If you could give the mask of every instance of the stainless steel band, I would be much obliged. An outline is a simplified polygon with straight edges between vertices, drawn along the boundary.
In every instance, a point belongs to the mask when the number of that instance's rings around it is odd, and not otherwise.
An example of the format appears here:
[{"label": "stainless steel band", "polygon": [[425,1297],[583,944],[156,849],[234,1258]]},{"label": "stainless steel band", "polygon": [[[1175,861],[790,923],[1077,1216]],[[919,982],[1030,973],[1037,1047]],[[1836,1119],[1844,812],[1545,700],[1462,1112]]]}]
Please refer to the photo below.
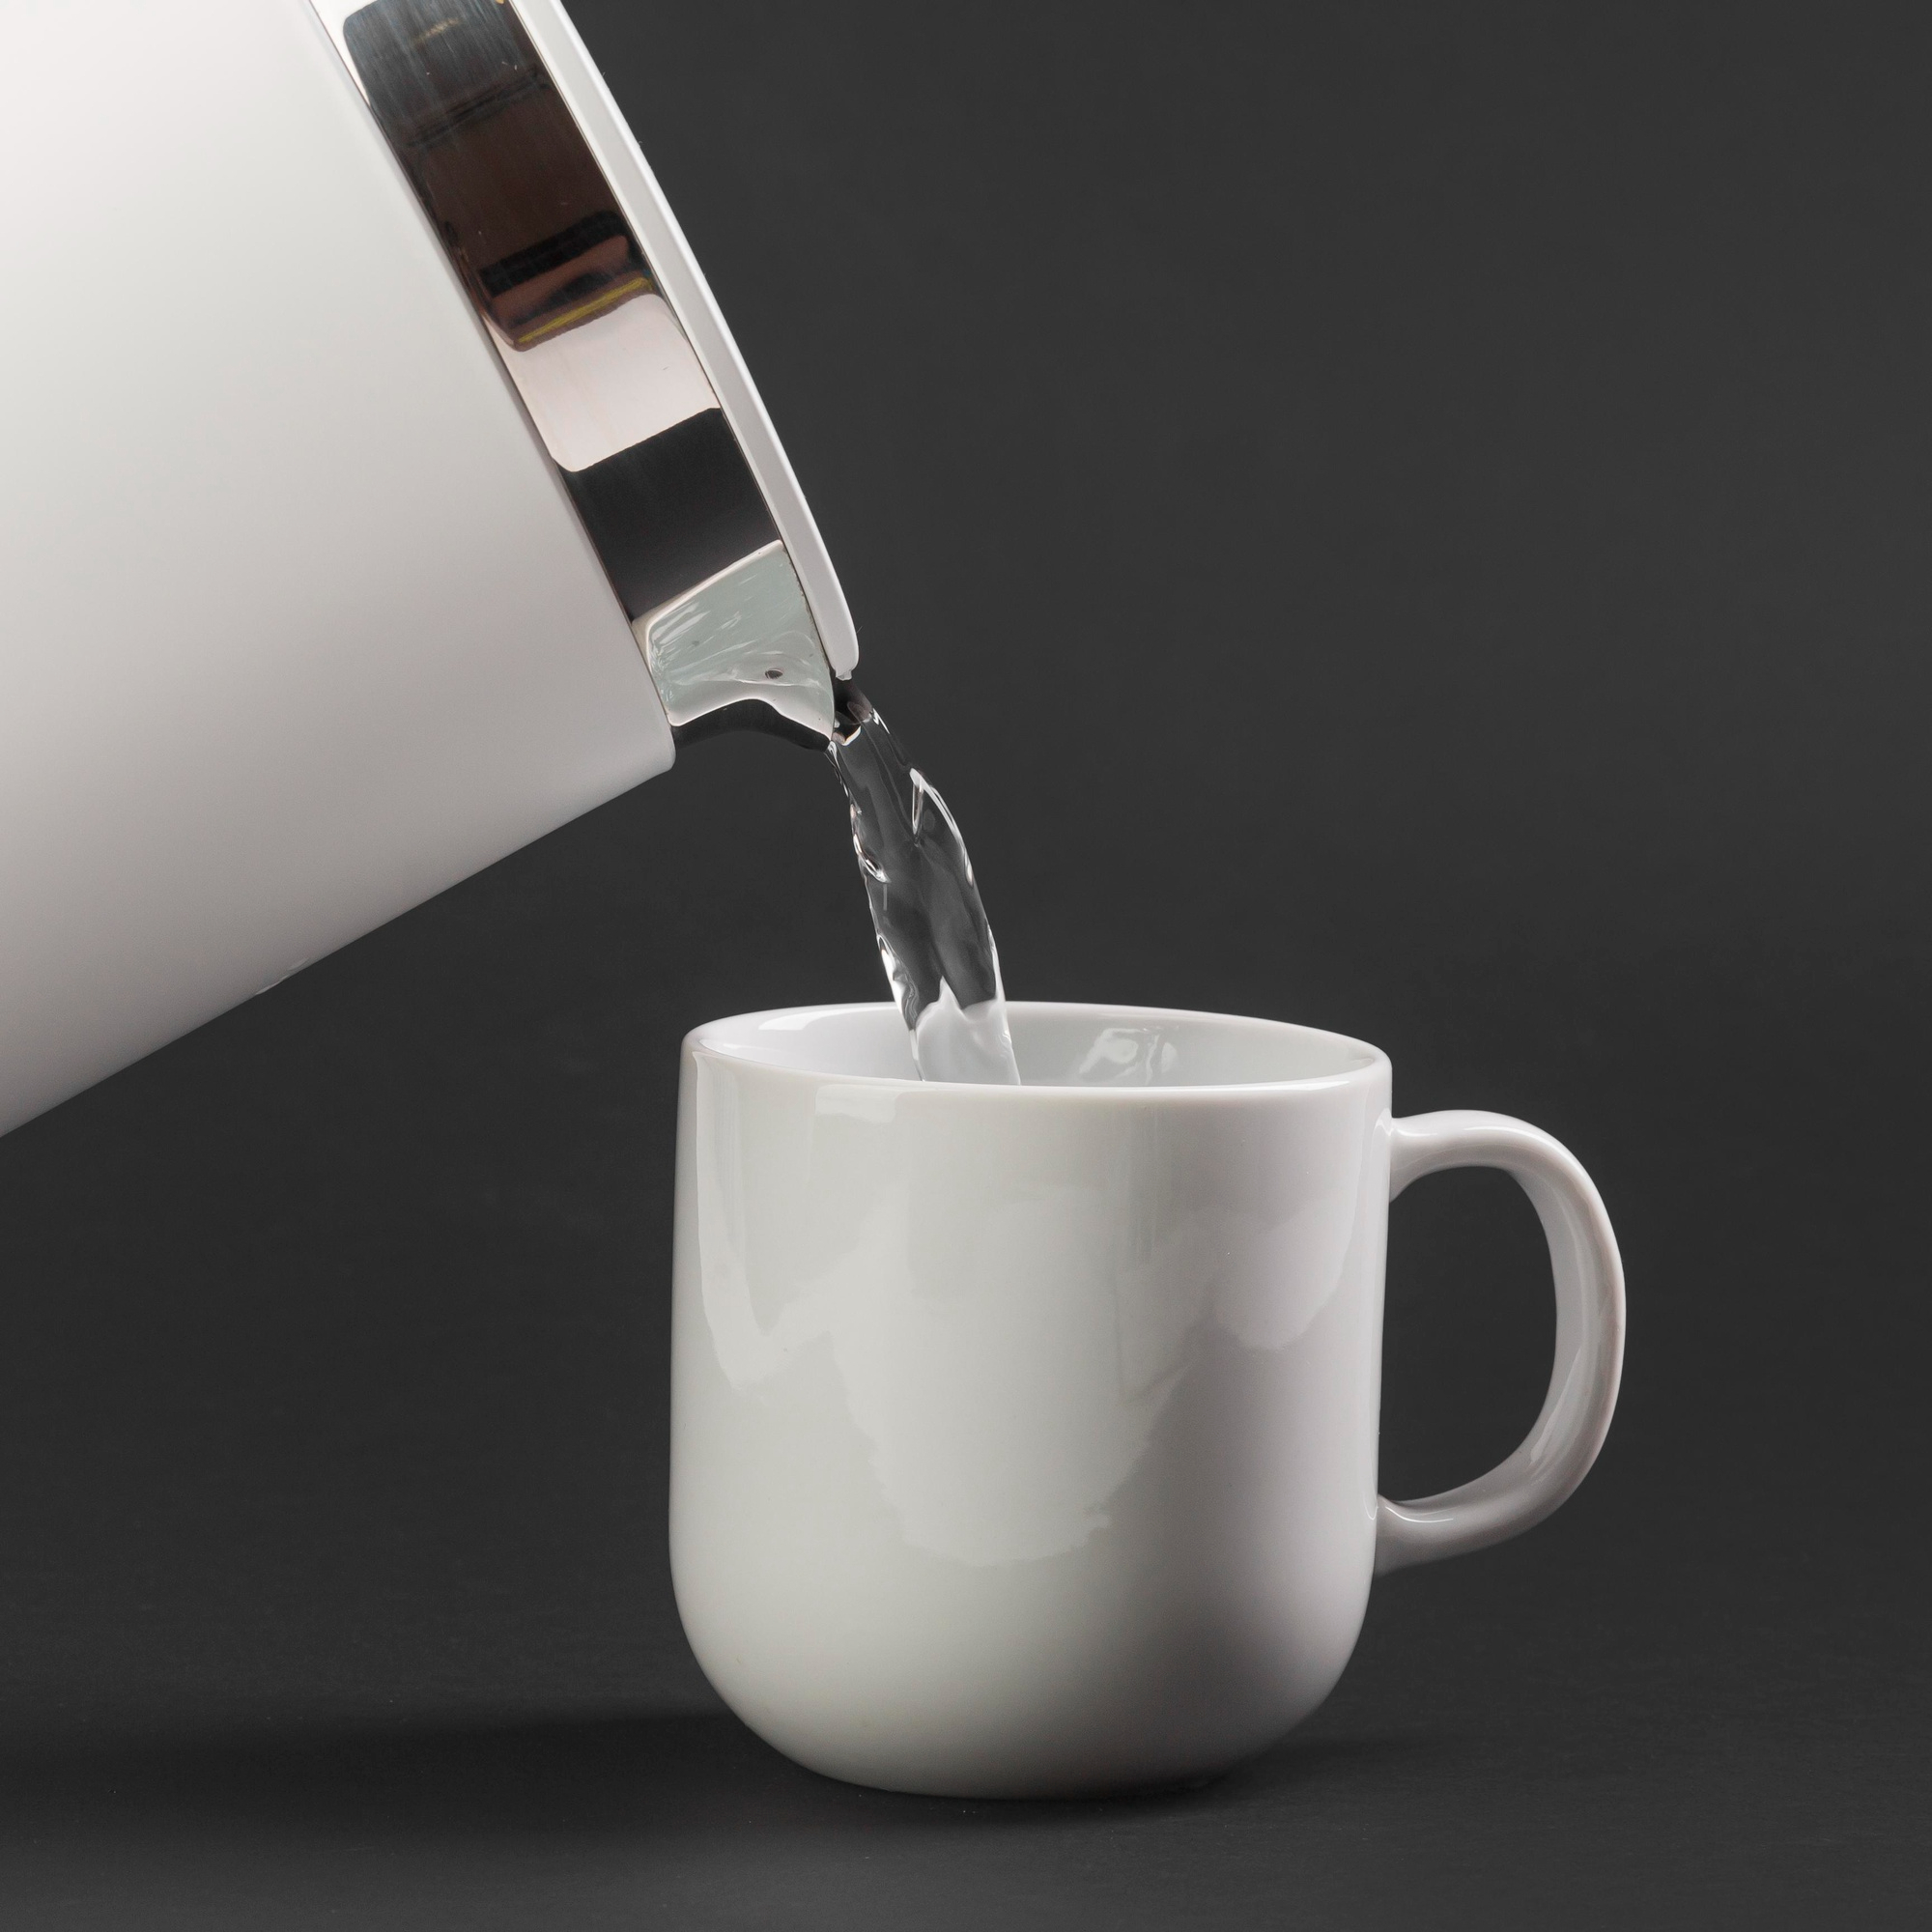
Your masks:
[{"label": "stainless steel band", "polygon": [[827,651],[765,496],[630,219],[510,0],[379,0],[357,7],[315,3],[473,303],[544,446],[556,466],[637,637],[672,726],[681,735],[730,707],[746,705],[820,738],[833,728],[833,678]]}]

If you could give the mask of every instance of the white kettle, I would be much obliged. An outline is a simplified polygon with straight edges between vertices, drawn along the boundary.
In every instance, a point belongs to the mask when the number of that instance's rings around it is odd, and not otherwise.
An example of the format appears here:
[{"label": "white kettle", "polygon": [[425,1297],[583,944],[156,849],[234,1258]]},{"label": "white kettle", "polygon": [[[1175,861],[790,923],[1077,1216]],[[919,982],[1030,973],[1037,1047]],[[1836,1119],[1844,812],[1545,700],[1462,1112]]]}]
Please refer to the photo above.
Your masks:
[{"label": "white kettle", "polygon": [[10,0],[8,112],[0,118],[0,1130],[22,1121],[671,762],[675,741],[733,720],[822,736],[858,647],[838,581],[753,384],[648,167],[556,0]]}]

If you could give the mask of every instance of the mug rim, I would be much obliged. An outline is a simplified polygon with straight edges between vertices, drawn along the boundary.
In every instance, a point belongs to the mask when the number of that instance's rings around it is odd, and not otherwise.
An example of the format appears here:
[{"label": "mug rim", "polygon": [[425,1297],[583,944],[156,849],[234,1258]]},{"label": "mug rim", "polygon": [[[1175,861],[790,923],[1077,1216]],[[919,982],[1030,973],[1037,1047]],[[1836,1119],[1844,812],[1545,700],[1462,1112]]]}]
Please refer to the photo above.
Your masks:
[{"label": "mug rim", "polygon": [[[1258,1016],[1109,1002],[1009,1000],[1009,1014],[1047,1013],[1091,1015],[1133,1022],[1178,1021],[1292,1036],[1336,1047],[1352,1057],[1352,1063],[1328,1071],[1285,1078],[1134,1085],[1036,1083],[1017,1086],[974,1082],[926,1082],[914,1075],[889,1075],[791,1065],[758,1054],[748,1036],[771,1029],[772,1021],[790,1021],[789,1034],[815,1018],[861,1013],[890,1013],[898,1024],[897,1009],[891,1001],[840,1002],[761,1009],[704,1021],[686,1034],[680,1048],[685,1057],[706,1056],[788,1080],[857,1086],[890,1092],[1027,1105],[1072,1099],[1085,1103],[1108,1102],[1146,1105],[1178,1098],[1203,1099],[1330,1092],[1393,1072],[1387,1053],[1374,1044],[1332,1030]],[[728,1029],[739,1037],[727,1042],[718,1037]]]}]

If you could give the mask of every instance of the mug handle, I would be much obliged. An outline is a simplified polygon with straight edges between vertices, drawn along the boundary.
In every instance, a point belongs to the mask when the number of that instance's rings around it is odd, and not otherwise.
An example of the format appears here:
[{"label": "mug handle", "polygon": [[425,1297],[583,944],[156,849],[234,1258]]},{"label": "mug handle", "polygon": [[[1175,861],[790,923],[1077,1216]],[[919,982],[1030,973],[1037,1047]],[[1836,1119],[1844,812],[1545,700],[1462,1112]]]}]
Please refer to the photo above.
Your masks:
[{"label": "mug handle", "polygon": [[1526,1438],[1505,1462],[1471,1483],[1412,1502],[1378,1498],[1376,1574],[1470,1551],[1517,1535],[1553,1512],[1583,1480],[1605,1440],[1616,1402],[1624,1349],[1625,1312],[1623,1268],[1614,1236],[1598,1191],[1579,1162],[1548,1134],[1522,1122],[1495,1114],[1456,1109],[1392,1122],[1391,1201],[1413,1179],[1438,1170],[1476,1166],[1499,1168],[1515,1177],[1536,1208],[1548,1242],[1556,1304],[1554,1361],[1546,1403]]}]

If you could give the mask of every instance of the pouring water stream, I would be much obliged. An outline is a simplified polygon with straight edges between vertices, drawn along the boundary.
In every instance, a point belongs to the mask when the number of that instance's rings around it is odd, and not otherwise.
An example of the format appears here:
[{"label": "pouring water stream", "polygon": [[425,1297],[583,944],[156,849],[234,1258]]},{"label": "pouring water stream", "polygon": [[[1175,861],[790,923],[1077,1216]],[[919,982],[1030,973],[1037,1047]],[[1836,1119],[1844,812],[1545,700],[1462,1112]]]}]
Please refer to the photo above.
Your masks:
[{"label": "pouring water stream", "polygon": [[883,964],[907,1028],[920,1076],[929,1081],[1019,1085],[995,944],[960,830],[941,796],[910,760],[866,695],[849,683],[838,686],[836,726],[825,748],[849,800],[854,846],[869,903]]}]

